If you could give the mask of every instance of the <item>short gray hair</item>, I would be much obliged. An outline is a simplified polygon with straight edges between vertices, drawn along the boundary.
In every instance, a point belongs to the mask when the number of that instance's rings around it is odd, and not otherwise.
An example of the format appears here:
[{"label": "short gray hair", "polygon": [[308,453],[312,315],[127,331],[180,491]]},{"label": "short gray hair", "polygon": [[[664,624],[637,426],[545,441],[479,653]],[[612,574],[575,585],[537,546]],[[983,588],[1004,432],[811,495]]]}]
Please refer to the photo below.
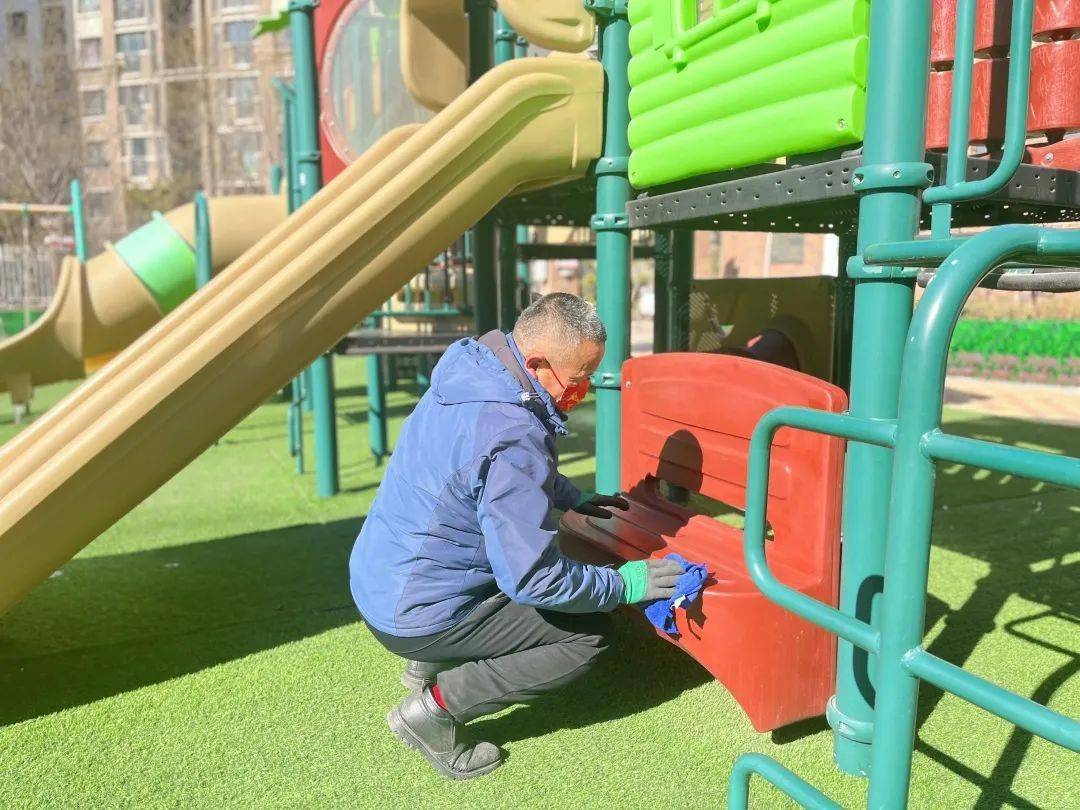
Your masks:
[{"label": "short gray hair", "polygon": [[545,339],[553,339],[561,346],[571,350],[585,341],[603,345],[607,337],[606,329],[594,306],[577,296],[566,293],[552,293],[536,299],[520,314],[514,326],[513,335],[519,346],[528,348]]}]

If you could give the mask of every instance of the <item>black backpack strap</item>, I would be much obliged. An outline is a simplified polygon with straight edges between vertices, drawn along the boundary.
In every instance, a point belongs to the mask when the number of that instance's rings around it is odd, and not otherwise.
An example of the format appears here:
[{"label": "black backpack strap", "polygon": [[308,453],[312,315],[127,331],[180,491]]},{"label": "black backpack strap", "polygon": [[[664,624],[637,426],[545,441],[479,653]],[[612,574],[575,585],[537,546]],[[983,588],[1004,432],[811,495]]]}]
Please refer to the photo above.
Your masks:
[{"label": "black backpack strap", "polygon": [[478,342],[488,348],[500,361],[506,369],[522,387],[523,391],[529,395],[536,396],[536,391],[531,378],[518,361],[509,345],[506,335],[497,329],[489,332],[479,338]]}]

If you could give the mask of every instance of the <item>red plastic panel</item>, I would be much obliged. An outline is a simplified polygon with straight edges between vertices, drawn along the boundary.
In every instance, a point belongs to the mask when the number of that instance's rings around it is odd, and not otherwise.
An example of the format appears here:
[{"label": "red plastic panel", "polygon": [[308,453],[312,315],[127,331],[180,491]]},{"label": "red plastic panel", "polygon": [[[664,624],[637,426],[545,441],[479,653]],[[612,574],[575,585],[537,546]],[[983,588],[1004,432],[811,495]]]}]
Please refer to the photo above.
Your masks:
[{"label": "red plastic panel", "polygon": [[[1007,103],[1008,59],[977,60],[972,73],[972,101],[969,122],[971,143],[996,143],[1003,139]],[[928,99],[927,149],[943,149],[948,146],[950,114],[952,95],[952,71],[931,72]]]},{"label": "red plastic panel", "polygon": [[[701,663],[734,694],[759,732],[821,714],[834,687],[835,638],[768,601],[752,583],[743,563],[741,530],[667,501],[660,493],[659,480],[666,480],[741,510],[744,506],[749,437],[760,417],[777,406],[796,405],[840,413],[847,405],[843,391],[808,375],[745,358],[706,354],[663,354],[629,360],[624,366],[622,478],[633,508],[606,521],[569,513],[563,518],[563,551],[584,559],[639,559],[674,552],[707,565],[711,578],[699,604],[677,616],[680,636],[676,643]],[[783,429],[774,438],[767,519],[774,532],[767,549],[768,562],[782,582],[817,599],[835,604],[838,591],[839,535],[843,442],[819,435]]]},{"label": "red plastic panel", "polygon": [[1028,123],[1028,132],[1062,132],[1080,127],[1080,40],[1067,40],[1036,46],[1032,52],[1032,74]]},{"label": "red plastic panel", "polygon": [[[992,57],[1008,53],[1011,23],[1011,0],[979,0],[977,7],[975,39],[975,52]],[[956,13],[957,0],[934,0],[931,42],[931,63],[937,66],[950,65],[955,59]]]},{"label": "red plastic panel", "polygon": [[1068,37],[1072,31],[1080,30],[1080,2],[1076,0],[1036,0],[1034,12],[1033,31],[1037,39],[1063,39]]},{"label": "red plastic panel", "polygon": [[1073,137],[1041,145],[1028,147],[1024,162],[1059,169],[1080,170],[1080,137]]},{"label": "red plastic panel", "polygon": [[[317,75],[321,77],[323,73],[323,63],[329,41],[335,24],[350,0],[322,0],[315,8],[313,18]],[[320,118],[319,136],[320,142],[322,179],[325,184],[338,175],[347,165],[331,144],[324,127],[324,122]]]}]

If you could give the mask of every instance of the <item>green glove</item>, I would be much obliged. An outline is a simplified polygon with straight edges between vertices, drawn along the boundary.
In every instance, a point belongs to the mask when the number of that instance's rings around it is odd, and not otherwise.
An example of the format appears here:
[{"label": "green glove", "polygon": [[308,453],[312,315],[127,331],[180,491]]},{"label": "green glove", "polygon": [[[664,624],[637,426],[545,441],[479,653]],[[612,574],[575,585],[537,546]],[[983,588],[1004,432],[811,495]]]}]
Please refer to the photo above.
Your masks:
[{"label": "green glove", "polygon": [[616,569],[623,580],[624,590],[620,601],[625,604],[634,604],[639,602],[667,598],[674,594],[676,582],[683,573],[682,566],[668,558],[629,561]]},{"label": "green glove", "polygon": [[624,589],[620,601],[624,604],[634,604],[640,601],[644,595],[648,585],[648,572],[645,559],[626,563],[616,569],[623,581]]}]

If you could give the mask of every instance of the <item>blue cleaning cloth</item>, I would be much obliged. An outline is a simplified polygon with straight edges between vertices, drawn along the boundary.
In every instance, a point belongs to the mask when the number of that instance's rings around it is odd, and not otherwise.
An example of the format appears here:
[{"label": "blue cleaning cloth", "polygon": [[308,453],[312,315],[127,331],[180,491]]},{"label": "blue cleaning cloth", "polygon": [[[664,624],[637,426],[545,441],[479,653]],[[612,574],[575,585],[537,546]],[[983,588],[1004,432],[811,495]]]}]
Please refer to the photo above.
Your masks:
[{"label": "blue cleaning cloth", "polygon": [[683,567],[684,572],[676,582],[674,595],[666,599],[656,600],[643,605],[644,614],[656,628],[672,636],[678,635],[674,613],[675,609],[691,603],[697,599],[704,587],[707,576],[706,566],[690,562],[678,554],[672,553],[665,557],[678,563]]}]

